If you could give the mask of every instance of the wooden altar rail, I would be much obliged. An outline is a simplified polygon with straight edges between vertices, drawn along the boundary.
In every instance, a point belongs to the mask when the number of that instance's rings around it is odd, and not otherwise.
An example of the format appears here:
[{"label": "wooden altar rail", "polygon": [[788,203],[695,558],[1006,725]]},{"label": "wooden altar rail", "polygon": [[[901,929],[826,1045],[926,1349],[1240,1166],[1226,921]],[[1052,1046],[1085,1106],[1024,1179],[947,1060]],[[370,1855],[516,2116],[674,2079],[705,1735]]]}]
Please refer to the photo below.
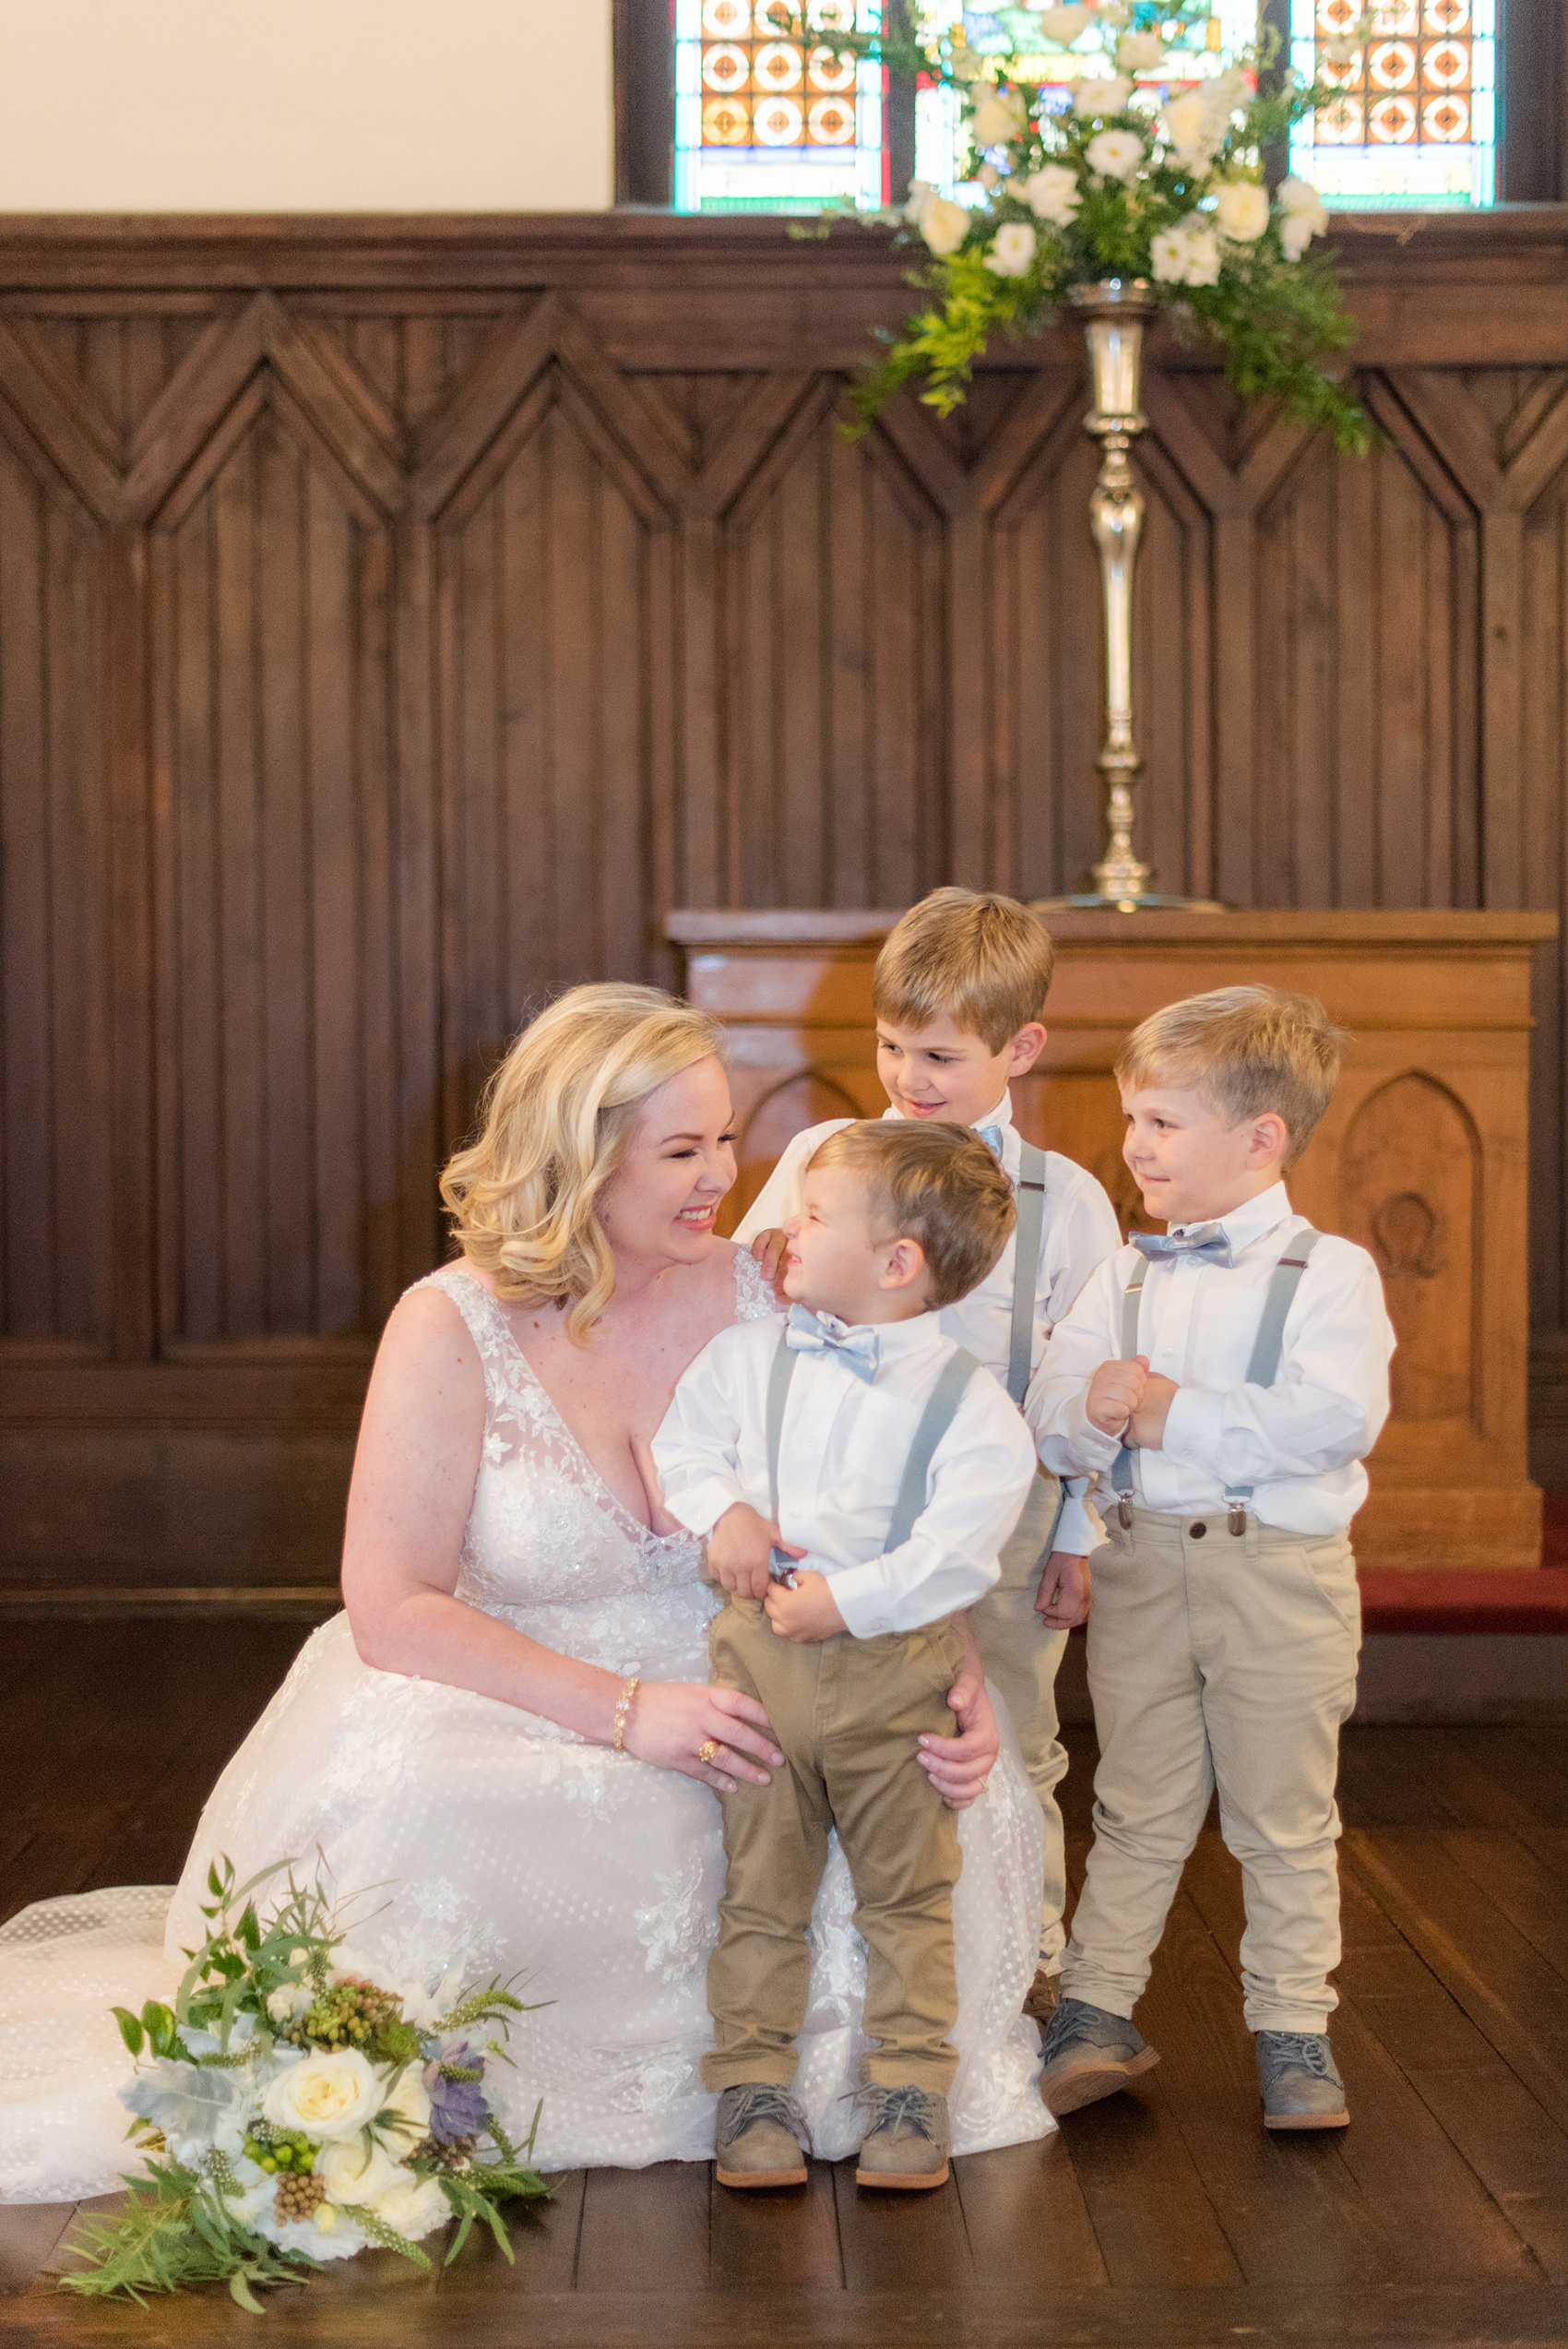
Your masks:
[{"label": "wooden altar rail", "polygon": [[[593,975],[673,977],[661,924],[671,907],[902,905],[947,877],[1045,895],[1074,885],[1096,852],[1097,602],[1079,350],[1066,334],[1000,350],[951,423],[907,401],[858,447],[838,435],[835,401],[873,327],[902,315],[904,258],[876,232],[794,243],[778,221],[586,218],[0,221],[0,1587],[292,1589],[332,1578],[352,1428],[374,1338],[398,1293],[442,1253],[434,1177],[507,1034],[554,987]],[[1558,908],[1567,887],[1568,718],[1558,683],[1568,614],[1568,210],[1340,221],[1363,392],[1384,435],[1368,461],[1340,460],[1265,413],[1239,418],[1207,357],[1154,338],[1140,474],[1149,509],[1135,622],[1147,848],[1166,888],[1298,909]],[[1568,1475],[1568,1334],[1560,964],[1543,948],[1535,996],[1532,1306]]]},{"label": "wooden altar rail", "polygon": [[[1062,912],[1047,917],[1059,948],[1043,1056],[1015,1093],[1024,1131],[1088,1166],[1108,1188],[1125,1228],[1149,1228],[1121,1152],[1123,1119],[1111,1068],[1123,1037],[1152,1009],[1206,988],[1257,981],[1316,995],[1348,1034],[1344,1072],[1329,1110],[1290,1181],[1294,1203],[1321,1228],[1352,1236],[1378,1261],[1399,1341],[1392,1370],[1393,1411],[1372,1463],[1372,1494],[1355,1526],[1358,1555],[1364,1566],[1508,1568],[1540,1563],[1540,1495],[1527,1469],[1527,1288],[1526,1272],[1528,1012],[1531,952],[1555,934],[1552,916],[1485,912],[1142,914]],[[789,1135],[825,1116],[881,1114],[871,1006],[872,964],[893,914],[690,912],[671,915],[668,934],[684,949],[686,992],[729,1027],[741,1170],[732,1217],[755,1195]]]}]

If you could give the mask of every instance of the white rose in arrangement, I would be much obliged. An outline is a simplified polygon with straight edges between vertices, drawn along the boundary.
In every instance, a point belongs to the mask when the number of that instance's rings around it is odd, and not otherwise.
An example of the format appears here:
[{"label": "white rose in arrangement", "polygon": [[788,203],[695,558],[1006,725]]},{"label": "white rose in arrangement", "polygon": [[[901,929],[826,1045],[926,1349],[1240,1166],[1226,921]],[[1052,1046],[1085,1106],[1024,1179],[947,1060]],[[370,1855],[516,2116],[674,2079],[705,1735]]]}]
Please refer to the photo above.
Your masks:
[{"label": "white rose in arrangement", "polygon": [[381,2194],[372,2206],[377,2217],[410,2241],[418,2240],[444,2224],[450,2215],[450,2206],[441,2187],[435,2179],[416,2180],[404,2172],[399,2180]]},{"label": "white rose in arrangement", "polygon": [[1283,180],[1277,195],[1284,212],[1280,228],[1281,243],[1288,260],[1298,261],[1313,237],[1325,232],[1329,216],[1315,188],[1293,174]]},{"label": "white rose in arrangement", "polygon": [[1026,223],[1010,221],[1000,228],[986,256],[986,266],[996,275],[1010,278],[1022,278],[1027,275],[1033,260],[1037,245],[1036,231]]},{"label": "white rose in arrangement", "polygon": [[284,2024],[307,2011],[313,2002],[313,1992],[307,1985],[296,1984],[283,1985],[273,1991],[265,2001],[268,2017],[275,2022]]},{"label": "white rose in arrangement", "polygon": [[1104,178],[1131,184],[1145,158],[1144,141],[1135,132],[1112,129],[1096,134],[1084,151],[1090,169]]},{"label": "white rose in arrangement", "polygon": [[410,2064],[404,2071],[394,2088],[385,2095],[381,2110],[395,2113],[407,2126],[404,2129],[388,2132],[404,2152],[427,2131],[432,2107],[430,2095],[424,2085],[420,2065]]},{"label": "white rose in arrangement", "polygon": [[1131,80],[1123,76],[1083,79],[1077,84],[1074,96],[1074,109],[1080,119],[1088,120],[1118,113],[1124,108],[1131,94]]},{"label": "white rose in arrangement", "polygon": [[1221,234],[1232,243],[1254,244],[1267,227],[1270,207],[1266,191],[1255,183],[1238,181],[1222,184],[1217,191],[1216,221]]},{"label": "white rose in arrangement", "polygon": [[1022,196],[1037,217],[1059,226],[1066,226],[1078,209],[1081,195],[1076,175],[1068,166],[1046,163],[1022,183]]},{"label": "white rose in arrangement", "polygon": [[1198,214],[1189,214],[1175,225],[1156,234],[1151,243],[1151,262],[1154,278],[1163,282],[1202,286],[1216,283],[1219,273],[1220,257],[1218,239],[1211,223]]},{"label": "white rose in arrangement", "polygon": [[1020,93],[1014,91],[991,91],[980,97],[969,126],[975,149],[982,150],[1014,142],[1023,136],[1028,126],[1028,105]]},{"label": "white rose in arrangement", "polygon": [[382,2103],[383,2083],[363,2055],[353,2049],[327,2055],[310,2055],[279,2073],[267,2086],[262,2097],[262,2115],[276,2127],[287,2130],[300,2130],[317,2143],[351,2139],[373,2120]]},{"label": "white rose in arrangement", "polygon": [[409,2175],[393,2153],[379,2142],[373,2142],[368,2151],[361,2139],[336,2142],[326,2145],[316,2158],[314,2174],[320,2178],[329,2200],[336,2204],[374,2206],[382,2194],[409,2180]]},{"label": "white rose in arrangement", "polygon": [[1092,20],[1093,12],[1089,7],[1079,5],[1046,6],[1037,11],[1039,30],[1049,41],[1065,46],[1079,37]]},{"label": "white rose in arrangement", "polygon": [[1193,89],[1177,94],[1162,110],[1158,120],[1167,143],[1178,161],[1191,170],[1206,169],[1222,144],[1232,114],[1248,98],[1246,77],[1234,68]]},{"label": "white rose in arrangement", "polygon": [[1164,61],[1165,44],[1158,32],[1130,32],[1123,35],[1117,44],[1117,63],[1123,72],[1130,74],[1158,66]]},{"label": "white rose in arrangement", "polygon": [[932,195],[924,200],[914,214],[915,224],[931,251],[941,257],[957,251],[971,225],[971,216],[964,207],[945,198]]}]

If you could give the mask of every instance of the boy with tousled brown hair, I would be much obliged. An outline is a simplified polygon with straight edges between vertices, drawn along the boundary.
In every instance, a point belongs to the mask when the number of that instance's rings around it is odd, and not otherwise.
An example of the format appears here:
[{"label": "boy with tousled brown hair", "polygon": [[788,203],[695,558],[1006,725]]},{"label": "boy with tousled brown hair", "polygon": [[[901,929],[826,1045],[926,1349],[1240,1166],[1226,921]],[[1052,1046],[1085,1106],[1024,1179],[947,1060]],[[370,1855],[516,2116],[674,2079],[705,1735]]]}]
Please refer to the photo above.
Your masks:
[{"label": "boy with tousled brown hair", "polygon": [[1246,2021],[1254,2033],[1265,2128],[1280,2131],[1342,2128],[1349,2117],[1325,2026],[1336,2000],[1327,1979],[1339,1956],[1336,1786],[1338,1731],[1354,1700],[1360,1616],[1348,1526],[1368,1490],[1363,1461],[1386,1418],[1392,1334],[1373,1259],[1350,1240],[1319,1234],[1292,1210],[1284,1182],[1327,1105],[1338,1073],[1342,1040],[1315,999],[1264,986],[1233,986],[1160,1009],[1129,1037],[1115,1065],[1127,1126],[1123,1154],[1161,1234],[1139,1233],[1093,1276],[1052,1338],[1025,1405],[1048,1465],[1093,1474],[1109,1539],[1094,1558],[1096,1601],[1087,1650],[1099,1744],[1093,1850],[1063,1971],[1063,1995],[1046,2033],[1041,2093],[1058,2116],[1116,2091],[1158,2060],[1131,2021],[1182,1871],[1217,1787],[1223,1836],[1242,1869],[1247,1923],[1241,1948]]},{"label": "boy with tousled brown hair", "polygon": [[[652,1449],[667,1507],[690,1531],[708,1537],[708,1570],[729,1600],[709,1628],[712,1679],[758,1698],[787,1763],[770,1783],[721,1796],[728,1873],[707,1986],[715,2036],[703,2078],[719,2095],[715,2147],[720,2184],[744,2188],[805,2183],[803,2116],[791,2093],[809,1986],[811,1918],[835,1826],[855,1886],[857,1923],[868,1948],[864,2074],[869,2122],[856,2173],[861,2185],[915,2190],[939,2186],[949,2173],[946,2093],[956,2068],[952,1896],[960,1867],[956,1819],[918,1762],[918,1739],[952,1732],[946,1695],[969,1649],[956,1618],[985,1592],[1037,1472],[1028,1429],[993,1378],[943,1330],[937,1316],[987,1273],[1014,1225],[1012,1190],[989,1150],[964,1127],[854,1125],[827,1138],[805,1169],[800,1211],[787,1224],[789,1318],[739,1323],[715,1339],[684,1374]],[[1021,1997],[1032,1944],[1016,1915],[1011,1966]]]},{"label": "boy with tousled brown hair", "polygon": [[[943,1315],[943,1329],[986,1365],[1019,1406],[1050,1333],[1097,1265],[1120,1246],[1120,1227],[1101,1185],[1071,1160],[1027,1142],[1015,1124],[1009,1084],[1034,1067],[1048,1036],[1041,1019],[1055,961],[1053,944],[1041,921],[1015,899],[953,886],[935,890],[905,913],[885,940],[873,973],[878,1072],[890,1101],[885,1126],[954,1119],[980,1132],[1016,1191],[1018,1228],[984,1281]],[[1085,1558],[1099,1538],[1082,1502],[1088,1482],[1039,1475],[1003,1557],[998,1582],[971,1613],[972,1625],[988,1677],[1004,1698],[1042,1816],[1045,1835],[1039,1962],[1028,2010],[1049,2012],[1064,1938],[1065,1859],[1056,1790],[1068,1762],[1058,1735],[1054,1684],[1070,1626],[1085,1618],[1088,1597]],[[802,1171],[826,1137],[847,1121],[828,1121],[794,1137],[736,1232],[771,1273],[782,1257],[782,1224],[798,1205]]]}]

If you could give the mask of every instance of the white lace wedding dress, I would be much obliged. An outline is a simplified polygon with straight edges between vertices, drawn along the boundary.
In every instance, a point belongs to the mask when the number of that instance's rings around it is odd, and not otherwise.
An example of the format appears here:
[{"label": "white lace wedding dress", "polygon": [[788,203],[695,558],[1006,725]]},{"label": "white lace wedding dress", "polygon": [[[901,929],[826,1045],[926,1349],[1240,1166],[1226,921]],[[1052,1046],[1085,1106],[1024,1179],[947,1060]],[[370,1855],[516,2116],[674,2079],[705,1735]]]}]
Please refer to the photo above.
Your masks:
[{"label": "white lace wedding dress", "polygon": [[[723,1871],[717,1798],[700,1783],[648,1767],[493,1699],[363,1664],[341,1613],[315,1633],[208,1802],[179,1887],[124,1889],[37,1903],[0,1932],[0,2201],[56,2200],[111,2189],[125,2165],[125,2114],[114,2094],[131,2069],[107,2009],[171,1995],[200,1924],[207,1865],[226,1853],[244,1879],[273,1861],[324,1854],[340,1894],[366,1893],[350,1940],[383,1979],[434,1981],[457,1961],[473,1973],[523,1977],[522,1997],[552,2002],[520,2019],[510,2042],[516,2069],[492,2065],[489,2082],[514,2133],[525,2134],[542,2099],[537,2157],[546,2168],[706,2159],[711,2152],[713,2100],[702,2088],[698,2062],[710,2035],[703,1986]],[[551,1648],[624,1675],[706,1678],[706,1627],[716,1604],[691,1536],[657,1537],[620,1506],[571,1437],[483,1285],[456,1265],[429,1279],[458,1306],[482,1361],[487,1401],[482,1458],[462,1551],[458,1595]],[[961,2063],[951,2102],[956,2150],[974,2151],[1046,2135],[1053,2126],[1038,2097],[1038,2033],[1019,2014],[1036,1953],[1041,1829],[1022,1765],[1007,1734],[989,1792],[960,1818],[963,1870],[955,1902]],[[847,1868],[835,1845],[814,1919],[812,1989],[798,2086],[819,2155],[837,2159],[854,2149],[863,1962]],[[753,1318],[774,1308],[749,1256],[736,1254],[737,1316]]]}]

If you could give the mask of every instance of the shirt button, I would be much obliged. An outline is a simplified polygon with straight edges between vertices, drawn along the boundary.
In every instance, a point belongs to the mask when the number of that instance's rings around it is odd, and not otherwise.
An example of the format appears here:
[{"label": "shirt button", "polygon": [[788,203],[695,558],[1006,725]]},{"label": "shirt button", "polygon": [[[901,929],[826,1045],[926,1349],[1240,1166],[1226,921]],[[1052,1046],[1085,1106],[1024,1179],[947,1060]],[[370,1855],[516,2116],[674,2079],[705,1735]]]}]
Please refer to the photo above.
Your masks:
[{"label": "shirt button", "polygon": [[1197,1520],[1191,1525],[1189,1529],[1190,1537],[1195,1539],[1203,1538],[1206,1533],[1206,1522],[1203,1520]]}]

